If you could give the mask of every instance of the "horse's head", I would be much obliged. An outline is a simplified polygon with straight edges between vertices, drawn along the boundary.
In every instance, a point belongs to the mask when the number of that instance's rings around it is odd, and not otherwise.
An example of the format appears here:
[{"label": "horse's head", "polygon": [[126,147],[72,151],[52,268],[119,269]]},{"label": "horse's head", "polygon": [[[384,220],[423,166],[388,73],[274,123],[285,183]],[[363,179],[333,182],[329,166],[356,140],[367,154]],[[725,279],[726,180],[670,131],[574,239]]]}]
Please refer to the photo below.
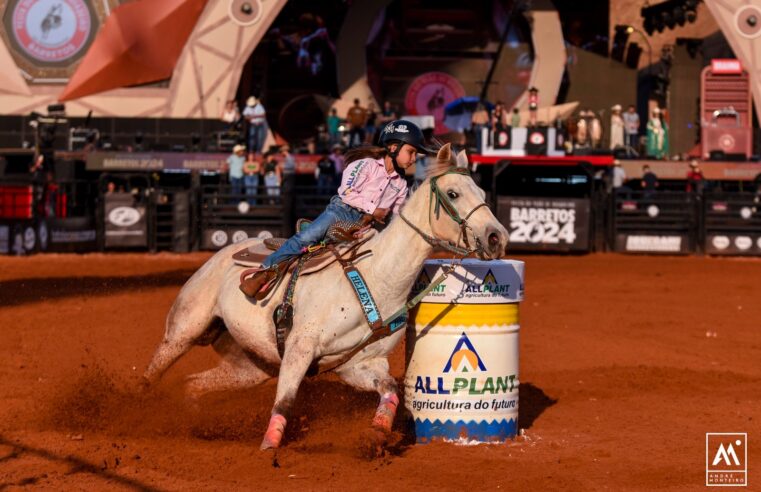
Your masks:
[{"label": "horse's head", "polygon": [[508,232],[493,214],[484,201],[485,193],[475,183],[469,173],[467,157],[464,150],[455,156],[449,144],[445,144],[438,152],[436,162],[429,167],[427,174],[430,188],[429,203],[429,220],[433,236],[439,239],[476,253],[483,259],[495,259],[503,256],[508,242]]}]

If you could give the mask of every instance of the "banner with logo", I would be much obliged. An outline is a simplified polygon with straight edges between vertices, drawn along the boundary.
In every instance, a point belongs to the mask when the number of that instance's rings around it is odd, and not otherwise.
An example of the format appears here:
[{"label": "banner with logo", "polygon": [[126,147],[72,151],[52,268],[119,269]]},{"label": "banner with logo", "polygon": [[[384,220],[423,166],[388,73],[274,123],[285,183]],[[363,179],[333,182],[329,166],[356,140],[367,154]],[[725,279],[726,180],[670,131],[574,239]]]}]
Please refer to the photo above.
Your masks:
[{"label": "banner with logo", "polygon": [[586,199],[555,198],[500,197],[498,204],[498,217],[509,233],[509,250],[570,251],[587,251],[589,247],[590,223],[590,201]]},{"label": "banner with logo", "polygon": [[146,207],[145,204],[136,203],[136,197],[129,193],[114,193],[105,195],[104,200],[105,211],[104,216],[105,248],[148,247]]},{"label": "banner with logo", "polygon": [[761,255],[761,234],[757,233],[753,234],[745,233],[725,233],[710,233],[706,234],[705,245],[705,253],[715,255],[740,255],[757,256]]},{"label": "banner with logo", "polygon": [[688,234],[682,234],[665,232],[661,234],[637,233],[620,233],[616,235],[615,250],[621,252],[663,254],[687,254],[691,252]]},{"label": "banner with logo", "polygon": [[[46,250],[52,252],[84,252],[96,250],[97,246],[95,220],[91,217],[71,217],[67,218],[49,218],[45,224],[45,228],[42,229],[42,223],[39,229],[46,230],[47,242]],[[40,233],[40,243],[44,234]]]}]

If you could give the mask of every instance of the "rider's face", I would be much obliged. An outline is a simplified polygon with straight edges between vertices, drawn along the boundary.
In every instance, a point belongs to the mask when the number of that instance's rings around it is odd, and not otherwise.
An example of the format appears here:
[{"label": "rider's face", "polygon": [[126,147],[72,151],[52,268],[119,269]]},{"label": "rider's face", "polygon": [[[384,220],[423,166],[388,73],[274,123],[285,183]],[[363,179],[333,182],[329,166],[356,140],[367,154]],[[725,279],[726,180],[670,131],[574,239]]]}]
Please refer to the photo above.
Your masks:
[{"label": "rider's face", "polygon": [[416,148],[408,144],[404,144],[398,154],[396,160],[397,163],[401,168],[406,169],[416,162],[417,154]]}]

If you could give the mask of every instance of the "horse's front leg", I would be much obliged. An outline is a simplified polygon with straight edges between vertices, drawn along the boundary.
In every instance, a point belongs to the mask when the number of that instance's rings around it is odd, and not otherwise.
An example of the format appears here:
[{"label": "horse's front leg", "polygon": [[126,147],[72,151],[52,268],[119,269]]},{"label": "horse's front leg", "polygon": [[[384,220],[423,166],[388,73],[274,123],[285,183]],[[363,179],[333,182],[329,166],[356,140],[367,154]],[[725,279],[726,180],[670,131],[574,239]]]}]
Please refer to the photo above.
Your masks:
[{"label": "horse's front leg", "polygon": [[314,358],[318,341],[308,337],[293,337],[286,344],[284,356],[280,368],[275,402],[273,407],[270,421],[261,445],[262,450],[279,447],[284,433],[290,411],[296,396],[298,388]]},{"label": "horse's front leg", "polygon": [[380,397],[380,401],[372,421],[372,427],[385,433],[390,433],[399,402],[397,383],[390,374],[388,361],[385,356],[359,362],[355,365],[340,368],[337,372],[342,379],[348,384],[359,389],[367,391],[377,391]]}]

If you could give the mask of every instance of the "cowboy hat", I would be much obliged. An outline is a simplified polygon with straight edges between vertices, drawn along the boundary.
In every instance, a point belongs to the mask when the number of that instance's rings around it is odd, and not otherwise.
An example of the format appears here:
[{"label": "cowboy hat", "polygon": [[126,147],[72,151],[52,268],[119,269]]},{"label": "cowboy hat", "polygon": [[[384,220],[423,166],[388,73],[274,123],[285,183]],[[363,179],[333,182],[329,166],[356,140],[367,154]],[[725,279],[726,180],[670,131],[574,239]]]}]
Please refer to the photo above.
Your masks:
[{"label": "cowboy hat", "polygon": [[614,111],[620,111],[622,110],[622,106],[620,104],[616,104],[610,108]]},{"label": "cowboy hat", "polygon": [[255,96],[251,96],[247,99],[246,104],[248,106],[255,106],[258,102],[257,98]]},{"label": "cowboy hat", "polygon": [[246,147],[244,145],[238,144],[233,147],[233,153],[236,153],[247,150],[246,149]]}]

